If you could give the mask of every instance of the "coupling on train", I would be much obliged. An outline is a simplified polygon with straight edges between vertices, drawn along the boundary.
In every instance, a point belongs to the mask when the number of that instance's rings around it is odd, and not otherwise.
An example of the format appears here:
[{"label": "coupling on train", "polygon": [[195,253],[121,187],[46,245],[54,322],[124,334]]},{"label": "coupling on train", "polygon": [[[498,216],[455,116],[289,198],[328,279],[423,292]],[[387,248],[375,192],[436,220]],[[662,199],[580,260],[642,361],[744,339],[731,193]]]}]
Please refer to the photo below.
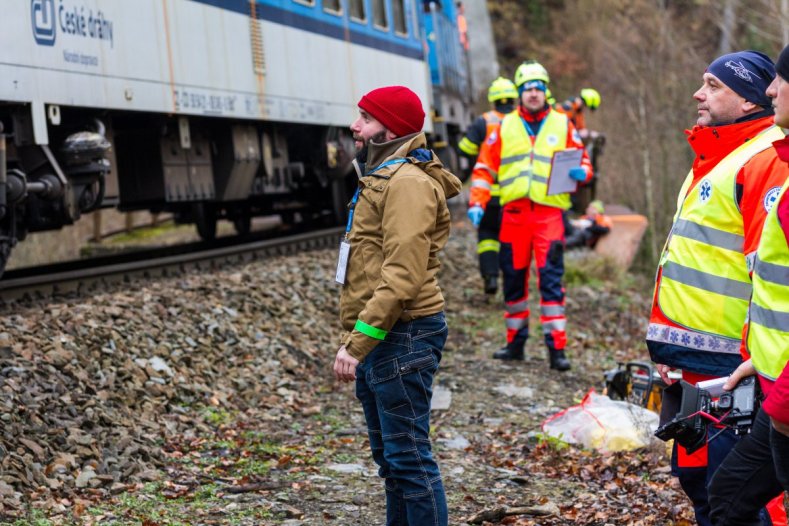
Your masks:
[{"label": "coupling on train", "polygon": [[252,217],[280,213],[285,221],[301,218],[331,222],[343,221],[349,188],[355,185],[350,164],[355,152],[348,126],[355,116],[357,100],[366,92],[381,85],[404,84],[419,94],[431,119],[425,124],[434,149],[449,165],[456,166],[453,147],[470,120],[469,74],[453,1],[389,0],[25,0],[6,3],[2,26],[5,44],[0,54],[0,273],[14,245],[31,232],[59,229],[78,220],[82,214],[104,208],[172,213],[179,222],[194,223],[203,239],[213,239],[218,219],[230,219],[240,234],[249,231]]}]

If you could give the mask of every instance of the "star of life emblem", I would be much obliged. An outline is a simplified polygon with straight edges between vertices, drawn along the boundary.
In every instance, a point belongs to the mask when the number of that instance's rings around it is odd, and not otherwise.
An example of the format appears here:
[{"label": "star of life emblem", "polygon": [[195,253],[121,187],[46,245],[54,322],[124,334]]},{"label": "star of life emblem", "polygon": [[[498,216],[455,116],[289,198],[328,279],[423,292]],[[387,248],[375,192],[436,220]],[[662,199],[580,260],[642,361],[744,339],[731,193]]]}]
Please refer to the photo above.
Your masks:
[{"label": "star of life emblem", "polygon": [[770,213],[770,211],[777,201],[778,197],[780,193],[781,187],[776,186],[767,191],[763,200],[763,206],[766,212]]},{"label": "star of life emblem", "polygon": [[549,135],[547,138],[547,143],[552,146],[558,144],[558,137],[555,135]]},{"label": "star of life emblem", "polygon": [[702,203],[706,203],[710,199],[712,191],[712,184],[706,180],[701,182],[699,190],[699,201]]}]

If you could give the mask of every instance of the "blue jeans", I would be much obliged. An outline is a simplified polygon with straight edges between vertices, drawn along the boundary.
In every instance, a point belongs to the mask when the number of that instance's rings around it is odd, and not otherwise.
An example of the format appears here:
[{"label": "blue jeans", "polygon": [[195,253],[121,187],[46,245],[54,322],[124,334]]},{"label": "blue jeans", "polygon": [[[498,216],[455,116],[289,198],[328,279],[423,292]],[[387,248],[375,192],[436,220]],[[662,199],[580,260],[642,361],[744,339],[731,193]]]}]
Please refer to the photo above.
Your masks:
[{"label": "blue jeans", "polygon": [[386,526],[447,526],[448,514],[445,494],[438,466],[432,455],[429,433],[430,407],[433,379],[438,367],[448,331],[443,312],[408,322],[397,322],[384,340],[378,344],[357,368],[356,395],[363,405],[373,459],[379,467],[379,476],[385,480],[387,515]]}]

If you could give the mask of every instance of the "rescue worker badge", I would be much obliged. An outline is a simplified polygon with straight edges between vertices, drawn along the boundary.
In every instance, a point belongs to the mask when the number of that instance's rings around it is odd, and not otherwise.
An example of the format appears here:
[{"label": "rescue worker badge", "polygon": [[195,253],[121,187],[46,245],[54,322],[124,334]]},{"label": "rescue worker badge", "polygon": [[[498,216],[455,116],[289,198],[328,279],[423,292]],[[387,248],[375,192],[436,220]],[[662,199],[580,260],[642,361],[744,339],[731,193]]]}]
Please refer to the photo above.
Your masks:
[{"label": "rescue worker badge", "polygon": [[487,139],[487,144],[493,144],[496,142],[497,138],[497,130],[492,130]]},{"label": "rescue worker badge", "polygon": [[577,129],[573,129],[572,134],[573,141],[577,143],[582,143],[582,140],[579,133]]},{"label": "rescue worker badge", "polygon": [[775,186],[766,192],[765,196],[763,200],[763,206],[765,211],[769,213],[771,209],[774,205],[777,200],[780,193],[781,187],[779,186]]},{"label": "rescue worker badge", "polygon": [[554,146],[558,144],[558,137],[555,135],[548,135],[546,139],[547,140],[547,144],[551,146]]},{"label": "rescue worker badge", "polygon": [[712,192],[712,186],[710,182],[706,180],[701,182],[699,190],[699,201],[702,203],[706,203],[710,199]]}]

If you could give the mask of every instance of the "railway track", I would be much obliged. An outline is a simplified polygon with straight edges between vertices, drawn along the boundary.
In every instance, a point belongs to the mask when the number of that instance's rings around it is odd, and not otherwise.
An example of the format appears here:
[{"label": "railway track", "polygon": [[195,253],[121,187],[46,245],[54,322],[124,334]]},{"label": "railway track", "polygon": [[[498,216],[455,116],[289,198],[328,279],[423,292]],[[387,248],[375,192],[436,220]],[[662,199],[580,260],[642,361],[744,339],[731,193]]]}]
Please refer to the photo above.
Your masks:
[{"label": "railway track", "polygon": [[177,275],[196,270],[209,270],[284,255],[336,246],[343,231],[342,226],[269,239],[259,239],[239,244],[228,241],[221,247],[214,244],[196,243],[158,249],[138,251],[115,256],[104,256],[97,258],[6,272],[0,283],[0,304],[7,305],[22,301],[30,301],[75,294],[84,294],[140,279],[147,279]]}]

